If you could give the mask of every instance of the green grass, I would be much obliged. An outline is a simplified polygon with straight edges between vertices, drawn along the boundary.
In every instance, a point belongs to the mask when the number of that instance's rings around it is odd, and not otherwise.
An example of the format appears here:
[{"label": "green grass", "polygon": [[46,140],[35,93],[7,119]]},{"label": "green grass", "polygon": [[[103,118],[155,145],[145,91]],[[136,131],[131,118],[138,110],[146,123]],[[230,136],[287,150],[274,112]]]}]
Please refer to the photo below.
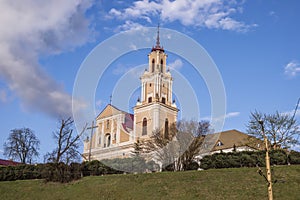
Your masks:
[{"label": "green grass", "polygon": [[[241,168],[237,169],[218,169],[202,171],[170,172],[130,175],[111,175],[95,177],[86,177],[78,181],[66,184],[54,183],[46,183],[42,180],[32,180],[5,182],[0,182],[0,200],[19,199],[25,200],[44,199],[62,199],[70,199],[74,200],[79,199],[140,199],[144,200],[149,199],[219,199],[237,199],[241,200],[246,199],[267,199],[267,186],[265,180],[256,172],[258,168]],[[300,199],[300,166],[276,166],[273,171],[275,178],[280,181],[273,185],[274,194],[274,199]]]}]

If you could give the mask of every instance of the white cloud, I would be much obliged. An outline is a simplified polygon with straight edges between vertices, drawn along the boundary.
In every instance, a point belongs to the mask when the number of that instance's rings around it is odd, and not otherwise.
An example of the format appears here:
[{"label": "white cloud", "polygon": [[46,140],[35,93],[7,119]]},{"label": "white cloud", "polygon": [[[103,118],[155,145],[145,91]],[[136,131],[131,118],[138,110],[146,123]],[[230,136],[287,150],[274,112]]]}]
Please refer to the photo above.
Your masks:
[{"label": "white cloud", "polygon": [[296,114],[295,111],[296,110],[286,111],[288,112],[284,112],[281,114],[293,116],[295,114],[296,118],[297,117],[300,117],[300,112],[299,107],[296,112]]},{"label": "white cloud", "polygon": [[112,73],[115,75],[120,76],[118,75],[126,76],[130,75],[130,78],[135,79],[139,79],[139,78],[142,74],[145,69],[146,67],[147,69],[147,65],[134,66],[134,67],[127,64],[127,65],[119,63],[114,69]]},{"label": "white cloud", "polygon": [[[225,115],[214,118],[213,121],[221,121],[222,119],[226,119],[236,117],[240,115],[240,112],[232,112],[225,114]],[[202,118],[200,119],[202,120],[211,120],[211,117],[204,117]]]},{"label": "white cloud", "polygon": [[171,22],[178,21],[182,24],[186,26],[202,27],[218,29],[240,31],[244,32],[249,30],[251,27],[256,26],[255,24],[251,25],[248,25],[243,22],[234,19],[230,16],[235,13],[241,13],[242,9],[236,1],[207,0],[201,0],[203,1],[195,0],[163,0],[155,1],[143,0],[139,0],[141,1],[136,1],[130,6],[124,9],[120,10],[113,8],[110,10],[109,15],[118,19],[127,20],[141,19],[145,19],[146,21],[151,22],[150,17],[156,16],[160,16],[162,22]]},{"label": "white cloud", "polygon": [[138,50],[136,45],[134,44],[130,44],[129,48],[133,50]]},{"label": "white cloud", "polygon": [[294,60],[295,61],[291,61],[284,67],[284,71],[285,75],[286,75],[290,77],[294,77],[298,75],[299,73],[300,75],[300,64],[299,62]]},{"label": "white cloud", "polygon": [[225,118],[231,118],[236,117],[240,115],[240,112],[229,112],[231,113],[227,113],[225,116]]},{"label": "white cloud", "polygon": [[138,23],[136,23],[130,20],[126,20],[125,23],[117,27],[117,30],[116,28],[115,32],[126,31],[141,31],[145,30],[145,27],[142,25]]},{"label": "white cloud", "polygon": [[173,70],[180,70],[183,65],[182,60],[180,59],[176,59],[175,61],[169,64],[170,69]]},{"label": "white cloud", "polygon": [[96,105],[97,107],[101,107],[104,103],[103,100],[100,99],[96,101]]},{"label": "white cloud", "polygon": [[46,55],[57,54],[84,44],[90,39],[91,33],[89,27],[90,22],[85,16],[85,12],[91,5],[88,0],[76,0],[62,1],[50,0],[46,1],[24,0],[16,2],[8,0],[1,0],[0,5],[0,78],[4,80],[8,87],[12,91],[21,99],[22,105],[26,110],[35,111],[41,111],[53,116],[71,115],[71,96],[65,92],[63,86],[55,82],[41,67],[38,61],[40,55]]}]

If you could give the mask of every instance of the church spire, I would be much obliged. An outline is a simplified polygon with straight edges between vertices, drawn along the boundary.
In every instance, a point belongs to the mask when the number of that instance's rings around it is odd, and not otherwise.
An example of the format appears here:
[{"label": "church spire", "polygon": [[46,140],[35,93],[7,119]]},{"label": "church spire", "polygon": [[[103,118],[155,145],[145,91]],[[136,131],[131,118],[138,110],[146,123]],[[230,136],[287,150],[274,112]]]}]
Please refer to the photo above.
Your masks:
[{"label": "church spire", "polygon": [[158,50],[164,52],[163,46],[162,48],[160,45],[160,26],[158,23],[157,30],[157,34],[156,43],[155,47],[152,47],[152,51],[154,51]]},{"label": "church spire", "polygon": [[158,23],[157,31],[157,35],[156,44],[156,48],[160,48],[160,43],[159,30],[160,27]]}]

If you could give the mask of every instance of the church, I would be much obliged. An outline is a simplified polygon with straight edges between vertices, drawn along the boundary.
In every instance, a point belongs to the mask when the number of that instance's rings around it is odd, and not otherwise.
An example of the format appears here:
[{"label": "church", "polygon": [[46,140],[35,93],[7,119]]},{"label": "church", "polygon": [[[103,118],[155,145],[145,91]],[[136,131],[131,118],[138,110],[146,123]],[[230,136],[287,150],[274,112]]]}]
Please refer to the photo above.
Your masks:
[{"label": "church", "polygon": [[172,97],[172,90],[173,78],[168,68],[167,70],[167,55],[164,49],[160,44],[159,28],[158,28],[156,41],[156,45],[151,50],[148,56],[148,67],[140,77],[141,83],[141,94],[133,110],[134,114],[125,112],[110,104],[105,107],[96,118],[96,128],[92,137],[84,142],[83,156],[92,160],[97,160],[130,157],[134,148],[134,144],[137,140],[150,138],[154,130],[160,130],[167,132],[171,124],[177,121],[178,109]]}]

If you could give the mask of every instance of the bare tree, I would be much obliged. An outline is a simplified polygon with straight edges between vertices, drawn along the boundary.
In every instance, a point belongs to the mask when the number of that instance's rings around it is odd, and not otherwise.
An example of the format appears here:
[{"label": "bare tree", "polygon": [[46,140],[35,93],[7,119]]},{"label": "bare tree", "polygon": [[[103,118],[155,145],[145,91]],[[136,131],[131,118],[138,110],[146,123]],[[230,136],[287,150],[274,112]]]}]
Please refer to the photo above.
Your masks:
[{"label": "bare tree", "polygon": [[189,134],[191,138],[192,136],[192,140],[189,140],[189,142],[188,146],[184,145],[181,144],[184,142],[180,142],[181,146],[185,147],[184,148],[182,152],[181,150],[180,156],[177,161],[178,162],[176,165],[178,171],[185,170],[187,170],[196,159],[196,156],[199,155],[200,149],[203,143],[205,135],[206,135],[211,131],[210,127],[210,123],[207,121],[199,121],[201,122],[193,121],[182,121],[177,125],[179,134],[177,135],[185,135],[184,139],[185,137],[186,139]]},{"label": "bare tree", "polygon": [[266,136],[270,145],[271,149],[282,148],[289,148],[295,144],[300,144],[296,137],[298,137],[300,133],[299,125],[293,115],[276,112],[275,114],[264,114],[260,112],[256,111],[250,114],[250,119],[247,125],[247,132],[251,135],[258,137],[259,139],[263,140],[263,135],[261,131],[261,124],[263,121]]},{"label": "bare tree", "polygon": [[134,145],[139,147],[139,155],[142,156],[146,157],[147,160],[151,159],[158,163],[160,163],[162,168],[163,167],[174,162],[175,157],[175,153],[179,151],[175,150],[176,146],[176,141],[174,141],[174,138],[177,132],[176,125],[172,124],[169,131],[167,132],[158,129],[153,131],[151,136],[147,139],[141,140],[140,141]]},{"label": "bare tree", "polygon": [[165,131],[159,130],[154,131],[151,137],[147,140],[141,141],[142,145],[138,146],[144,150],[140,151],[145,154],[151,155],[152,158],[161,164],[163,168],[169,165],[173,166],[175,171],[183,170],[187,169],[190,164],[194,161],[200,150],[200,148],[203,142],[203,136],[209,132],[209,122],[203,121],[199,122],[193,121],[181,121],[176,124],[171,124],[169,132],[168,130],[168,135],[164,135]]},{"label": "bare tree", "polygon": [[50,162],[58,163],[61,162],[69,163],[73,161],[77,161],[81,155],[81,154],[78,150],[79,146],[80,138],[86,128],[86,125],[84,126],[82,131],[78,135],[74,134],[73,129],[73,124],[74,122],[70,116],[69,118],[65,119],[60,119],[59,122],[59,126],[57,131],[53,132],[53,137],[57,145],[57,146],[52,152],[48,152],[45,156],[45,161]]},{"label": "bare tree", "polygon": [[22,128],[20,129],[15,129],[11,130],[10,134],[7,140],[4,144],[4,155],[8,157],[9,158],[20,160],[21,163],[31,163],[35,157],[38,157],[39,153],[38,151],[40,142],[32,130],[28,128]]}]

